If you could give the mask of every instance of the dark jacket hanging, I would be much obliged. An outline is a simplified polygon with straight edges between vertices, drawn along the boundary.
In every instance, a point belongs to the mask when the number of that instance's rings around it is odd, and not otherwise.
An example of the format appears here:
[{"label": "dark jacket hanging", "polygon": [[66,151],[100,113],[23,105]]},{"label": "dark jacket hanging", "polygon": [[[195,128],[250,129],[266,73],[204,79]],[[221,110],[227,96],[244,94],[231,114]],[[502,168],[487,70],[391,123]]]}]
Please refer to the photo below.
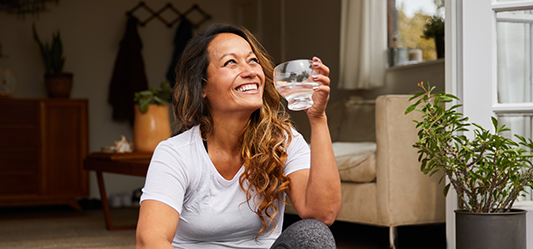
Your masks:
[{"label": "dark jacket hanging", "polygon": [[175,68],[180,58],[182,53],[186,46],[188,42],[193,36],[193,31],[192,24],[185,18],[183,18],[180,23],[178,27],[173,41],[174,47],[174,51],[171,62],[168,68],[166,75],[167,80],[170,82],[172,89],[175,84]]},{"label": "dark jacket hanging", "polygon": [[145,73],[144,63],[141,52],[142,48],[142,43],[137,31],[138,21],[135,17],[130,16],[128,20],[124,37],[121,41],[119,50],[114,67],[109,89],[108,102],[112,105],[113,111],[113,120],[120,121],[128,121],[133,125],[134,111],[134,93],[140,91],[149,89]]}]

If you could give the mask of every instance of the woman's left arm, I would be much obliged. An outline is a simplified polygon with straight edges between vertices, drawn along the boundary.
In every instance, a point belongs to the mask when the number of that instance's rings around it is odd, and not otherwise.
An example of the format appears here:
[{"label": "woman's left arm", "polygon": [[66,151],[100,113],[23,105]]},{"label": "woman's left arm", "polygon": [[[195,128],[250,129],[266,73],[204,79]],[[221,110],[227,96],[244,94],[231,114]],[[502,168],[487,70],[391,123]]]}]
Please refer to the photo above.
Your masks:
[{"label": "woman's left arm", "polygon": [[290,181],[290,188],[287,192],[295,209],[302,219],[313,218],[321,221],[328,225],[333,224],[339,212],[341,204],[341,192],[340,179],[334,155],[325,111],[329,97],[330,89],[329,68],[322,63],[319,58],[315,57],[313,59],[315,71],[319,74],[313,75],[314,81],[319,83],[319,87],[315,91],[313,95],[314,105],[306,111],[311,127],[311,166],[309,170],[303,170],[297,171],[289,175]]}]

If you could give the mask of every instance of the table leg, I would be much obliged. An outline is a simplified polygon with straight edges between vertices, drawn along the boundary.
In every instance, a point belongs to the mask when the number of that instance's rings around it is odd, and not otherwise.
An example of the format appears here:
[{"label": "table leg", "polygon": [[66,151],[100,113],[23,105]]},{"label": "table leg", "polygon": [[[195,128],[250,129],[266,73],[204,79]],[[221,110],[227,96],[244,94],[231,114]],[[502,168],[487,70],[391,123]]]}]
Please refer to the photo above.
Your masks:
[{"label": "table leg", "polygon": [[113,226],[112,223],[112,219],[110,211],[109,205],[105,188],[105,185],[102,173],[101,171],[96,171],[97,178],[100,194],[101,200],[105,218],[106,226],[108,230],[118,230],[131,229],[135,229],[137,225],[117,226]]}]

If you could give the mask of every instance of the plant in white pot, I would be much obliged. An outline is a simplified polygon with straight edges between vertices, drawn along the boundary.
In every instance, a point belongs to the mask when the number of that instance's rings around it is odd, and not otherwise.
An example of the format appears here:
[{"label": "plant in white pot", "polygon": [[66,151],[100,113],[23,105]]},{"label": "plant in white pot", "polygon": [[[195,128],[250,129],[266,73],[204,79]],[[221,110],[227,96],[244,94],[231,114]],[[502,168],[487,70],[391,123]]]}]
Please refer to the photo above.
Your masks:
[{"label": "plant in white pot", "polygon": [[[532,140],[516,135],[518,143],[509,138],[502,136],[502,132],[510,130],[503,125],[499,126],[496,118],[492,117],[494,133],[478,125],[468,123],[468,119],[456,110],[462,105],[455,105],[447,109],[444,104],[459,99],[454,95],[443,93],[433,93],[434,87],[426,86],[421,82],[422,91],[415,94],[411,99],[417,101],[406,110],[406,114],[413,111],[418,111],[423,113],[422,120],[415,120],[420,140],[412,146],[418,149],[422,173],[433,175],[437,171],[442,170],[450,181],[443,190],[446,196],[451,185],[457,193],[459,208],[456,212],[456,240],[458,249],[467,248],[504,248],[508,249],[525,248],[525,211],[511,209],[518,196],[524,195],[526,186],[533,186],[533,165],[531,161],[533,146]],[[471,138],[462,133],[470,131],[471,124],[475,127]]]},{"label": "plant in white pot", "polygon": [[48,42],[42,43],[36,31],[35,25],[32,26],[34,40],[39,44],[39,45],[45,67],[45,83],[48,94],[49,97],[58,98],[69,98],[72,87],[72,79],[73,75],[72,73],[64,72],[63,69],[65,63],[65,59],[63,55],[63,47],[59,31],[55,34],[53,34],[53,40],[51,46]]},{"label": "plant in white pot", "polygon": [[169,112],[169,101],[171,94],[171,89],[169,81],[163,81],[159,88],[152,87],[148,90],[137,92],[133,95],[135,103],[134,110],[133,141],[134,147],[136,152],[153,152],[158,143],[170,137],[171,134]]}]

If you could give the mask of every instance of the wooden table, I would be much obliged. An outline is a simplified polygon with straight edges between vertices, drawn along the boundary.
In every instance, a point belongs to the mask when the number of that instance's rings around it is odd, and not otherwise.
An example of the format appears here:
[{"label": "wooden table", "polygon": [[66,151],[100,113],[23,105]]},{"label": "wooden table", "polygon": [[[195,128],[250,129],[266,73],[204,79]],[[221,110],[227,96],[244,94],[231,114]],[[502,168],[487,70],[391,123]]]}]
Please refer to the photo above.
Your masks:
[{"label": "wooden table", "polygon": [[105,188],[105,183],[103,177],[103,172],[145,177],[147,172],[152,153],[137,153],[91,153],[84,160],[84,170],[91,170],[96,172],[102,205],[105,217],[106,226],[108,230],[136,229],[136,225],[118,226],[113,226],[109,205]]}]

